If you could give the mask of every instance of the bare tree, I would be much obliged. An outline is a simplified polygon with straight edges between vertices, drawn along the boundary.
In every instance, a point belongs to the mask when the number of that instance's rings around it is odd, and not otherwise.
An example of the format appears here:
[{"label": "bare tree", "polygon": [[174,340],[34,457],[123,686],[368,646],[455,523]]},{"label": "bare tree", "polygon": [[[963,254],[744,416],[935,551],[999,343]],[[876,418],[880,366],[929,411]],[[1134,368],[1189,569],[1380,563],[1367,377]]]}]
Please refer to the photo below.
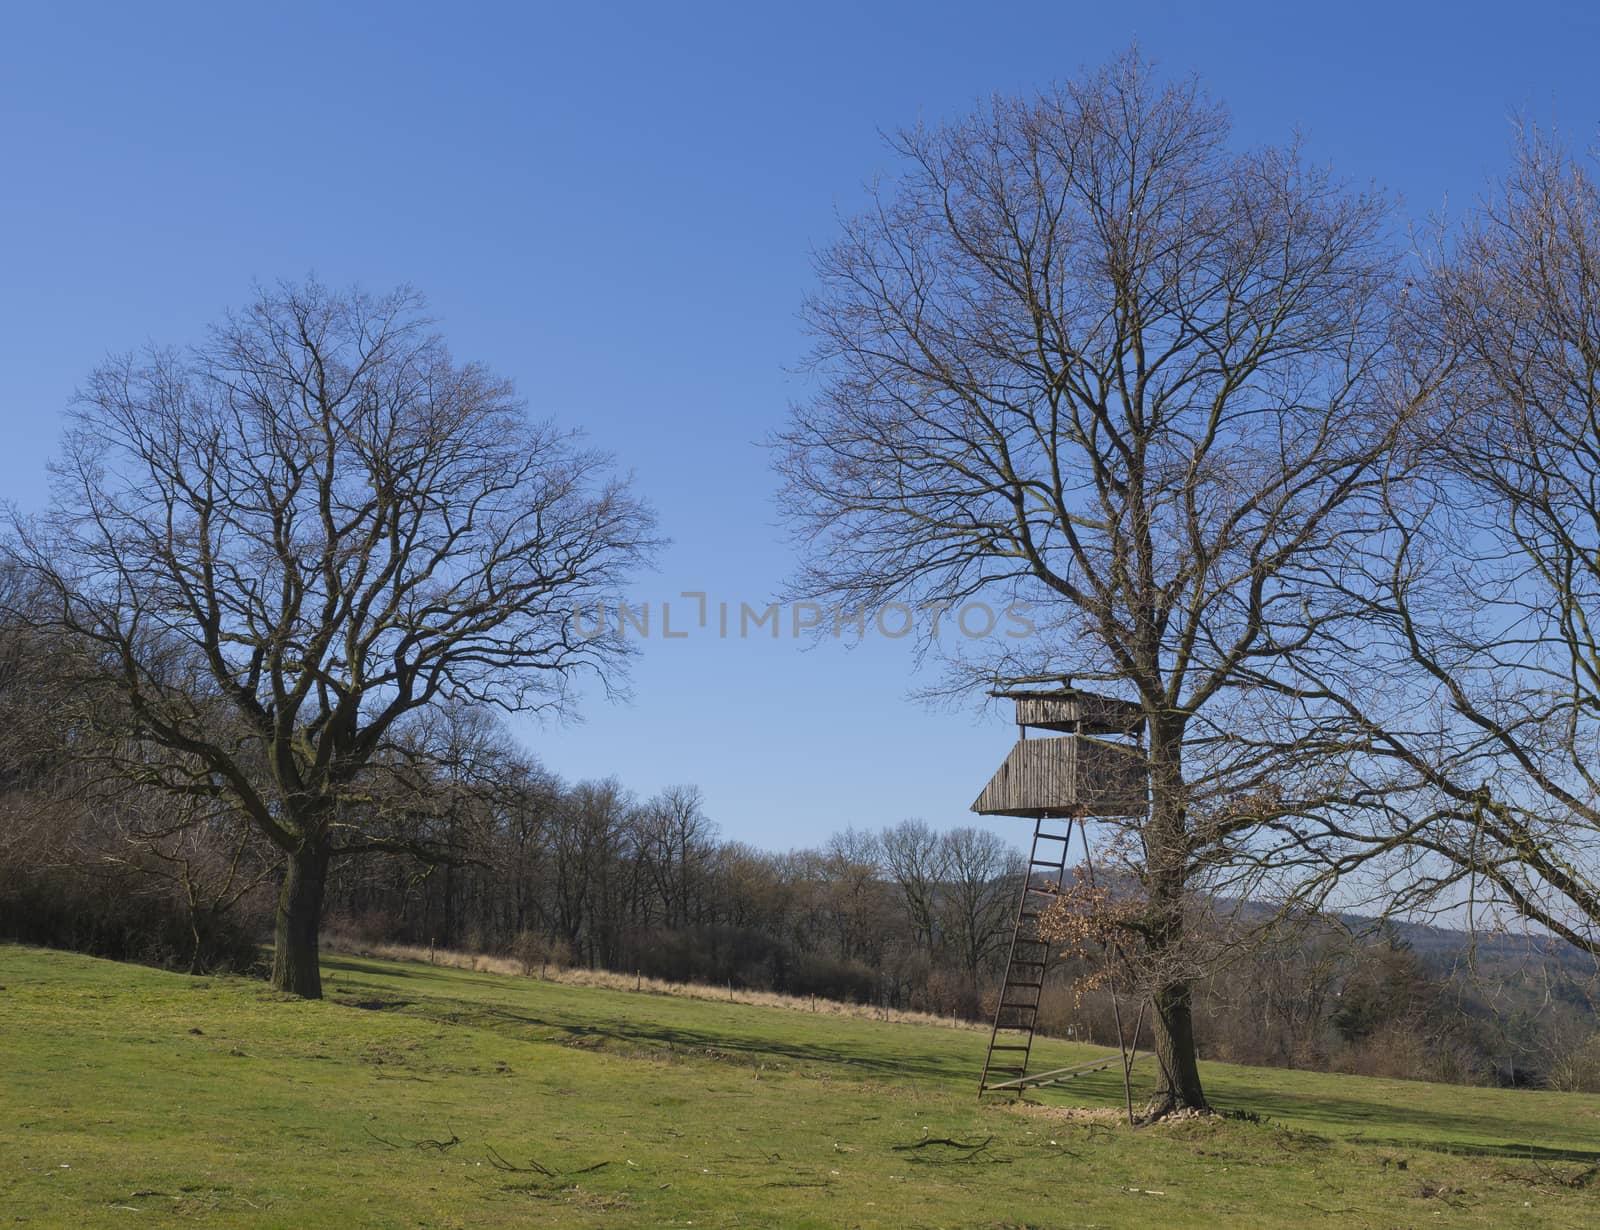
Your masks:
[{"label": "bare tree", "polygon": [[[1273,697],[1279,662],[1321,638],[1349,607],[1333,576],[1368,524],[1395,416],[1373,388],[1389,353],[1391,261],[1383,200],[1348,190],[1291,148],[1232,151],[1226,115],[1191,81],[1162,86],[1134,53],[1097,72],[1031,100],[997,100],[963,121],[904,132],[893,143],[906,168],[817,260],[821,287],[808,304],[819,384],[778,441],[787,500],[808,561],[796,588],[859,609],[894,600],[955,603],[991,593],[1032,602],[1036,636],[975,646],[956,683],[1107,682],[1139,701],[1147,720],[1151,810],[1136,824],[1147,909],[1134,921],[1155,953],[1183,945],[1185,901],[1219,846],[1238,848],[1264,817],[1243,812],[1191,822],[1196,789],[1239,794],[1301,756],[1292,734],[1255,741],[1257,752],[1232,765],[1226,752],[1235,724],[1279,720],[1292,706],[1250,710],[1256,694]],[[1154,1018],[1166,1079],[1152,1111],[1206,1105],[1194,1056],[1189,985],[1180,977],[1157,989]]]},{"label": "bare tree", "polygon": [[555,896],[555,919],[560,937],[570,944],[573,954],[586,960],[593,967],[604,967],[611,961],[621,926],[620,892],[621,855],[627,843],[629,819],[636,809],[635,801],[614,777],[596,781],[579,782],[567,793],[551,847]]},{"label": "bare tree", "polygon": [[840,960],[868,959],[881,952],[883,930],[880,925],[884,898],[881,880],[882,849],[876,834],[849,827],[831,836],[813,873],[823,886],[828,912],[832,919]]},{"label": "bare tree", "polygon": [[965,825],[944,833],[939,841],[941,858],[946,874],[940,916],[944,936],[957,965],[976,986],[982,967],[1005,943],[1022,871],[1020,856],[995,831]]},{"label": "bare tree", "polygon": [[513,755],[503,764],[504,784],[498,794],[500,801],[499,837],[502,851],[494,863],[509,875],[508,928],[515,937],[547,921],[541,909],[547,877],[545,863],[553,822],[559,808],[561,785],[558,779],[525,755]]},{"label": "bare tree", "polygon": [[1407,296],[1414,384],[1426,394],[1410,481],[1393,495],[1393,552],[1370,617],[1376,646],[1364,656],[1372,687],[1344,692],[1343,706],[1374,752],[1377,775],[1400,765],[1406,776],[1384,795],[1386,822],[1367,830],[1370,814],[1348,816],[1345,833],[1375,850],[1408,860],[1406,875],[1389,877],[1396,908],[1467,909],[1480,926],[1499,925],[1510,912],[1599,957],[1600,953],[1600,438],[1600,195],[1587,162],[1575,159],[1553,140],[1529,127],[1518,134],[1512,171],[1414,280]]},{"label": "bare tree", "polygon": [[56,698],[49,695],[50,672],[43,667],[50,657],[50,647],[45,638],[35,633],[31,626],[37,615],[37,606],[26,590],[26,579],[21,571],[0,560],[0,789],[14,785],[29,776],[39,752],[51,742],[48,736],[57,732],[40,720],[49,714]]},{"label": "bare tree", "polygon": [[927,823],[918,819],[907,819],[882,831],[880,842],[884,866],[899,888],[905,912],[912,927],[917,946],[930,956],[937,946],[938,932],[939,895],[949,873],[949,848]]},{"label": "bare tree", "polygon": [[108,885],[108,891],[129,891],[125,881],[134,876],[151,879],[182,903],[187,916],[191,946],[187,971],[192,974],[204,972],[206,938],[216,924],[245,898],[280,873],[281,856],[252,826],[224,803],[204,798],[184,797],[176,808],[170,795],[135,788],[97,799],[97,812],[111,816],[116,843],[97,839],[90,848],[75,852],[80,860],[98,869],[118,872],[123,885]]},{"label": "bare tree", "polygon": [[708,876],[716,838],[716,824],[705,814],[703,794],[696,785],[679,785],[666,788],[638,809],[635,819],[635,841],[654,892],[661,902],[665,925],[678,928],[701,920],[695,916],[706,902],[700,888]]},{"label": "bare tree", "polygon": [[363,826],[379,772],[417,712],[447,702],[562,712],[572,676],[587,669],[610,679],[620,648],[612,639],[579,637],[568,616],[577,603],[602,599],[651,548],[649,515],[596,456],[553,428],[529,423],[509,384],[477,365],[455,363],[409,290],[378,297],[308,284],[263,291],[244,313],[226,318],[199,348],[112,359],[95,372],[77,403],[48,516],[17,520],[10,558],[50,600],[49,621],[95,649],[98,669],[83,684],[113,690],[133,722],[121,767],[148,786],[229,801],[284,853],[286,870],[277,908],[273,985],[307,997],[321,995],[317,951],[324,887],[331,862],[376,851],[431,855],[430,849]]}]

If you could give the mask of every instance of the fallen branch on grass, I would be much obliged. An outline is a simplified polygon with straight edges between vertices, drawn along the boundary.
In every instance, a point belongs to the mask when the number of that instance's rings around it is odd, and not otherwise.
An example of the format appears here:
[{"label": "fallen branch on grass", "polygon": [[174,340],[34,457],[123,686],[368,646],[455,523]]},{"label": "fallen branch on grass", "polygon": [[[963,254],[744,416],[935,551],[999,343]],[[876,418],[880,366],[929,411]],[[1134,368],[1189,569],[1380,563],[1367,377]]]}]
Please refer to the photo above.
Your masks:
[{"label": "fallen branch on grass", "polygon": [[509,1173],[537,1174],[547,1178],[571,1177],[595,1172],[610,1165],[610,1160],[598,1162],[588,1166],[568,1171],[554,1170],[542,1164],[536,1159],[530,1158],[528,1166],[518,1166],[508,1161],[491,1145],[486,1145],[491,1164],[497,1169]]},{"label": "fallen branch on grass", "polygon": [[909,1151],[931,1146],[942,1146],[965,1150],[976,1150],[984,1148],[993,1141],[993,1136],[991,1135],[981,1142],[960,1142],[950,1138],[941,1138],[925,1137],[911,1144],[893,1146],[894,1151]]},{"label": "fallen branch on grass", "polygon": [[894,1151],[912,1151],[919,1150],[932,1146],[940,1146],[962,1151],[963,1157],[948,1159],[959,1162],[967,1162],[986,1152],[994,1138],[992,1134],[980,1142],[962,1142],[946,1137],[925,1137],[910,1144],[892,1146]]},{"label": "fallen branch on grass", "polygon": [[420,1150],[431,1149],[443,1153],[463,1142],[453,1131],[448,1140],[428,1139],[396,1142],[380,1136],[366,1128],[366,1132],[371,1138],[392,1149],[407,1147]]},{"label": "fallen branch on grass", "polygon": [[534,1173],[551,1178],[558,1177],[558,1172],[552,1170],[535,1160],[530,1158],[530,1166],[517,1166],[504,1159],[493,1146],[486,1146],[491,1163],[496,1169],[510,1173]]}]

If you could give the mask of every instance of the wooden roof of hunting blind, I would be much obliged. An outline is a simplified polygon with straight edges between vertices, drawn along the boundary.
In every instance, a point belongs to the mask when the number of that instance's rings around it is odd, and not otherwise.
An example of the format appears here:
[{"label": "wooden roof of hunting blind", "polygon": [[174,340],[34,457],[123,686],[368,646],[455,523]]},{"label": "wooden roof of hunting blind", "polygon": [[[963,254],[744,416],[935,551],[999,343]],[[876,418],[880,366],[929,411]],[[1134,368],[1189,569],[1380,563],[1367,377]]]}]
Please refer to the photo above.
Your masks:
[{"label": "wooden roof of hunting blind", "polygon": [[1053,689],[1010,689],[991,692],[992,697],[1015,700],[1017,725],[1066,733],[1133,735],[1143,730],[1144,721],[1143,708],[1136,703],[1068,688]]}]

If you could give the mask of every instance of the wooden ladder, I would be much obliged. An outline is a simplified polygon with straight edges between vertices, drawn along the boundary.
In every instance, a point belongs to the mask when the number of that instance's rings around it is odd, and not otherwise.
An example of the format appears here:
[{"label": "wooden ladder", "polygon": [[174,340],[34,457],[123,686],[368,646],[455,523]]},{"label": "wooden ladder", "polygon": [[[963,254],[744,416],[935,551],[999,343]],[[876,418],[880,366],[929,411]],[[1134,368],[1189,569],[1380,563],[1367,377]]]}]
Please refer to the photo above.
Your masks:
[{"label": "wooden ladder", "polygon": [[1059,819],[1045,815],[1037,819],[1025,877],[1021,888],[1005,972],[998,996],[990,1041],[980,1082],[979,1095],[1002,1086],[1018,1087],[1026,1076],[1049,954],[1049,945],[1038,937],[1035,919],[1063,885],[1073,825],[1071,818]]}]

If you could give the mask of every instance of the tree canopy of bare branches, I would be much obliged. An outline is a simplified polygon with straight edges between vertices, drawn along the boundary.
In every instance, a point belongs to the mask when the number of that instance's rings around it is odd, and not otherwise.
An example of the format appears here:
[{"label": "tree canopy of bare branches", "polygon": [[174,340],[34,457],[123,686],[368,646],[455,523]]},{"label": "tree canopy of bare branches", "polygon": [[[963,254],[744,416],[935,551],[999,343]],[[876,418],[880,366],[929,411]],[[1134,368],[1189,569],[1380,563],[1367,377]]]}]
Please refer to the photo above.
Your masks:
[{"label": "tree canopy of bare branches", "polygon": [[381,849],[432,854],[370,823],[385,793],[373,778],[381,767],[412,764],[430,746],[418,722],[430,708],[472,704],[562,712],[579,672],[614,679],[621,648],[613,639],[577,636],[568,617],[575,604],[606,597],[652,548],[650,515],[599,457],[554,428],[529,421],[509,382],[451,357],[412,292],[339,294],[314,283],[266,290],[195,349],[113,358],[93,373],[74,411],[48,515],[17,520],[10,555],[31,589],[48,597],[47,622],[87,648],[86,689],[111,689],[130,726],[114,750],[120,769],[148,787],[225,800],[286,854],[272,980],[283,991],[320,995],[316,940],[329,862]]},{"label": "tree canopy of bare branches", "polygon": [[1574,158],[1555,140],[1528,125],[1518,133],[1511,172],[1443,241],[1409,287],[1406,311],[1413,383],[1426,410],[1408,444],[1409,464],[1391,496],[1391,557],[1366,580],[1374,597],[1361,658],[1370,686],[1341,692],[1345,709],[1371,748],[1374,780],[1389,779],[1383,822],[1371,827],[1371,807],[1349,817],[1345,833],[1370,848],[1408,859],[1403,874],[1390,867],[1393,903],[1401,908],[1467,908],[1481,925],[1506,910],[1600,957],[1600,640],[1595,622],[1600,611],[1600,195],[1587,163]]}]

